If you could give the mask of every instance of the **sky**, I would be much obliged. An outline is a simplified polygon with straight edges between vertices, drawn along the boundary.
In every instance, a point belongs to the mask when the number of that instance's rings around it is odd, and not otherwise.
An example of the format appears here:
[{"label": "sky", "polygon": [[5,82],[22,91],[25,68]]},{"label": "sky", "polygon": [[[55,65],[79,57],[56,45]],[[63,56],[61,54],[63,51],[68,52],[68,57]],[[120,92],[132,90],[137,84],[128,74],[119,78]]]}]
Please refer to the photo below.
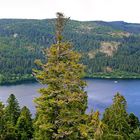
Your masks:
[{"label": "sky", "polygon": [[55,18],[56,11],[57,12],[61,12],[63,13],[68,17],[75,20],[86,21],[102,20],[105,21],[123,21],[133,23],[140,23],[140,0],[0,0],[0,18],[12,18],[33,19],[38,19]]}]

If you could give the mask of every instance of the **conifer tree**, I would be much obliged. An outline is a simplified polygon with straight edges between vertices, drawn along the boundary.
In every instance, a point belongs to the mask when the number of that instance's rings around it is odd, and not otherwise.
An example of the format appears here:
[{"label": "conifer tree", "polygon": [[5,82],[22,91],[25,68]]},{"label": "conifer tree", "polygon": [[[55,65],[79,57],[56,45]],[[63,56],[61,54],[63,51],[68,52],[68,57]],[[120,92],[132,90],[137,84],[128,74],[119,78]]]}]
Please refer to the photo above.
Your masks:
[{"label": "conifer tree", "polygon": [[138,128],[134,130],[133,133],[130,134],[130,140],[140,140],[140,129]]},{"label": "conifer tree", "polygon": [[14,125],[15,125],[20,114],[20,109],[19,104],[14,94],[11,94],[8,99],[7,102],[8,103],[5,110],[7,121],[8,121]]},{"label": "conifer tree", "polygon": [[130,113],[129,116],[129,123],[131,130],[130,139],[133,140],[139,140],[140,138],[140,122],[138,118],[139,117],[137,117],[132,113]]},{"label": "conifer tree", "polygon": [[[46,84],[48,86],[45,88],[41,88],[39,91],[41,95],[34,101],[36,102],[37,116],[35,123],[35,140],[70,140],[85,139],[78,126],[84,122],[83,120],[87,106],[87,95],[83,88],[87,85],[81,78],[84,71],[84,66],[78,63],[81,55],[73,51],[71,43],[67,42],[62,42],[62,35],[61,35],[63,27],[65,24],[66,19],[62,13],[57,13],[57,23],[56,35],[57,43],[52,45],[49,49],[44,50],[46,57],[47,62],[44,64],[39,61],[39,60],[35,62],[41,67],[41,70],[33,70],[36,77],[42,84]],[[81,126],[85,128],[85,125]]]},{"label": "conifer tree", "polygon": [[130,130],[129,119],[128,114],[126,110],[127,105],[126,101],[124,97],[118,93],[114,96],[113,103],[110,107],[106,109],[103,115],[103,120],[102,120],[107,126],[108,124],[109,132],[110,130],[110,135],[113,135],[111,136],[119,139],[129,139],[129,135],[131,128]]},{"label": "conifer tree", "polygon": [[129,123],[132,131],[134,131],[136,129],[140,128],[140,122],[138,118],[139,117],[137,117],[132,113],[130,113],[129,116]]},{"label": "conifer tree", "polygon": [[31,139],[33,134],[33,128],[32,123],[31,114],[29,110],[25,105],[21,110],[20,116],[19,117],[17,121],[16,127],[18,135],[18,139],[25,140]]},{"label": "conifer tree", "polygon": [[0,102],[0,140],[4,140],[5,136],[5,130],[6,132],[5,127],[5,118],[4,105],[3,106],[2,102]]},{"label": "conifer tree", "polygon": [[99,111],[93,112],[93,111],[89,114],[88,115],[88,120],[86,121],[87,123],[87,128],[85,132],[87,131],[88,138],[87,139],[87,140],[91,139],[91,140],[93,139],[98,140],[102,140],[106,138],[104,137],[106,137],[108,133],[108,129],[107,125],[106,125],[102,122],[101,121],[99,117],[100,114]]},{"label": "conifer tree", "polygon": [[5,109],[5,115],[6,125],[5,123],[6,127],[6,131],[5,140],[10,140],[8,139],[12,140],[16,140],[16,123],[20,113],[20,109],[19,104],[14,94],[11,94],[8,99],[7,102],[8,103]]}]

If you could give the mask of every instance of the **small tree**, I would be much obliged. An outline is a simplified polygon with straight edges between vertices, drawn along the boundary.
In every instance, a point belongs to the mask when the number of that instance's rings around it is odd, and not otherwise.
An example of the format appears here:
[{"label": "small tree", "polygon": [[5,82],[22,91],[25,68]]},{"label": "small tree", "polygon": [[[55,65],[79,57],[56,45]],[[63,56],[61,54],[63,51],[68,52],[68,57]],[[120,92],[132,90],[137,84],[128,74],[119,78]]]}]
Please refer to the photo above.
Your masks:
[{"label": "small tree", "polygon": [[5,136],[5,130],[6,132],[5,127],[5,118],[4,105],[3,106],[2,102],[0,102],[0,140],[4,140]]},{"label": "small tree", "polygon": [[86,83],[80,79],[83,73],[84,68],[82,64],[79,64],[80,55],[72,50],[72,45],[68,42],[62,42],[62,38],[61,34],[64,24],[66,20],[62,13],[57,13],[57,26],[56,35],[57,43],[52,45],[50,48],[44,51],[47,60],[46,64],[42,64],[39,60],[35,62],[43,69],[41,70],[34,70],[34,73],[37,79],[43,84],[47,84],[47,87],[39,90],[41,96],[35,99],[37,106],[37,117],[35,123],[35,139],[39,140],[52,140],[56,139],[61,140],[61,139],[65,140],[74,139],[82,139],[83,137],[79,129],[78,128],[79,124],[83,123],[83,116],[87,107],[87,95],[84,89]]},{"label": "small tree", "polygon": [[99,117],[100,114],[99,111],[93,112],[93,111],[89,114],[88,115],[88,120],[86,121],[88,125],[87,124],[87,129],[86,129],[88,136],[88,140],[90,139],[101,140],[105,139],[105,137],[108,133],[108,129],[107,125],[106,125],[102,122],[101,121]]},{"label": "small tree", "polygon": [[132,132],[136,129],[139,129],[140,127],[140,122],[138,118],[139,117],[137,117],[132,113],[130,113],[129,116],[129,122]]},{"label": "small tree", "polygon": [[6,120],[5,125],[5,131],[6,129],[5,136],[5,140],[10,140],[8,139],[12,140],[16,140],[16,126],[15,126],[20,113],[20,109],[19,104],[14,94],[11,94],[8,99],[7,102],[8,103],[5,109],[5,122]]},{"label": "small tree", "polygon": [[7,121],[12,124],[15,125],[20,114],[20,109],[19,104],[14,94],[11,94],[8,99],[7,102],[8,103],[5,110],[6,116]]},{"label": "small tree", "polygon": [[25,105],[21,110],[21,112],[17,122],[16,127],[18,135],[18,139],[24,140],[25,138],[25,140],[30,139],[32,138],[33,132],[33,128],[32,123],[31,114],[29,110]]},{"label": "small tree", "polygon": [[118,93],[114,96],[113,103],[110,107],[106,109],[103,115],[103,120],[102,120],[106,125],[107,123],[110,133],[111,134],[115,134],[114,136],[119,138],[122,139],[128,139],[128,138],[130,131],[130,126],[128,122],[129,122],[128,113],[127,115],[126,108],[127,104],[125,98],[121,95]]}]

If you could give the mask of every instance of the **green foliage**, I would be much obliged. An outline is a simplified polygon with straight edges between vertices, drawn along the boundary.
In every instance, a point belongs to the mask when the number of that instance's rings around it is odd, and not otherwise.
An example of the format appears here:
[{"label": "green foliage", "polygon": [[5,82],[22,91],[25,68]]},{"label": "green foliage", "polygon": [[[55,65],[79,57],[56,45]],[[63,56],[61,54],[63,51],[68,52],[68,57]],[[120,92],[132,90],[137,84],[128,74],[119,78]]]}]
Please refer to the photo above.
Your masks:
[{"label": "green foliage", "polygon": [[11,94],[8,99],[7,101],[7,105],[5,111],[7,121],[12,124],[15,125],[18,118],[20,114],[20,109],[19,104],[14,94]]},{"label": "green foliage", "polygon": [[21,110],[20,116],[19,117],[17,121],[16,127],[18,135],[18,139],[25,140],[31,139],[33,134],[33,128],[32,123],[31,114],[29,110],[25,105]]},{"label": "green foliage", "polygon": [[138,128],[140,128],[140,123],[138,117],[136,116],[132,113],[130,113],[129,116],[129,124],[132,130],[133,131]]},{"label": "green foliage", "polygon": [[90,112],[92,113],[88,114],[88,116],[87,125],[88,123],[86,131],[88,131],[88,139],[86,140],[90,139],[94,139],[99,140],[105,139],[108,133],[108,126],[100,120],[99,115],[100,115],[98,111],[94,112]]},{"label": "green foliage", "polygon": [[7,105],[5,109],[5,114],[6,124],[5,129],[6,133],[5,138],[6,140],[8,139],[15,140],[16,138],[16,128],[15,126],[20,113],[20,109],[19,104],[14,94],[11,94],[8,99],[7,101]]},{"label": "green foliage", "polygon": [[23,107],[20,113],[20,110],[17,99],[16,98],[14,95],[15,94],[11,94],[7,100],[8,104],[6,107],[0,102],[0,140],[30,140],[33,136],[33,127],[32,123],[31,114],[28,108],[27,107]]},{"label": "green foliage", "polygon": [[[54,44],[48,49],[44,51],[44,52],[47,57],[47,62],[44,64],[39,61],[35,61],[43,70],[34,70],[34,74],[35,74],[37,79],[43,84],[47,84],[47,87],[39,90],[41,96],[35,99],[37,106],[37,118],[35,122],[35,139],[45,140],[58,139],[60,140],[63,139],[67,140],[72,139],[84,139],[83,135],[79,129],[79,125],[83,124],[84,126],[83,120],[83,116],[87,107],[87,95],[83,88],[87,85],[84,81],[80,79],[84,71],[83,65],[78,63],[80,55],[72,50],[72,45],[68,42],[61,42],[60,40],[55,44]],[[59,35],[60,36],[61,32]]]},{"label": "green foliage", "polygon": [[4,106],[1,101],[0,104],[0,139],[3,140],[4,140],[5,136],[5,119]]},{"label": "green foliage", "polygon": [[111,134],[120,135],[120,136],[124,138],[122,139],[127,139],[129,138],[129,134],[131,131],[131,129],[129,123],[129,117],[126,111],[126,108],[127,104],[125,98],[118,93],[114,96],[113,103],[110,107],[106,109],[103,115],[103,119],[102,121],[107,125],[108,125],[109,130]]},{"label": "green foliage", "polygon": [[[86,72],[85,76],[90,77],[102,77],[106,78],[110,77],[115,78],[140,78],[140,57],[139,59],[140,51],[140,40],[139,42],[140,34],[140,25],[130,24],[125,23],[103,22],[83,22],[75,21],[71,20],[66,26],[63,34],[66,40],[72,41],[74,45],[74,49],[82,54],[81,62],[87,66]],[[54,19],[46,20],[31,20],[1,19],[0,22],[0,80],[0,84],[13,83],[17,83],[21,81],[33,80],[32,72],[32,68],[35,68],[34,61],[36,59],[42,59],[44,62],[44,57],[42,54],[42,49],[45,49],[53,43],[56,42],[54,35],[55,34],[54,27]],[[114,42],[119,43],[117,50],[113,52],[113,56],[109,56],[99,51],[101,48],[101,42]],[[111,68],[112,71],[106,71],[107,67]],[[59,40],[62,40],[61,35]],[[64,29],[62,28],[60,31]]]},{"label": "green foliage", "polygon": [[37,139],[62,139],[69,139],[81,137],[78,135],[80,135],[77,129],[79,122],[82,122],[82,115],[85,111],[87,106],[87,95],[83,89],[86,85],[84,81],[80,80],[81,75],[83,72],[83,66],[80,64],[78,64],[79,54],[71,50],[71,44],[69,43],[61,43],[53,45],[52,45],[48,51],[47,52],[48,57],[47,59],[47,63],[45,64],[40,63],[41,66],[43,70],[35,71],[37,79],[43,84],[47,84],[47,88],[43,88],[39,90],[41,95],[40,97],[36,99],[37,107],[38,120],[35,122],[36,130],[37,135],[36,136]]},{"label": "green foliage", "polygon": [[134,130],[133,133],[130,134],[130,140],[139,140],[140,138],[140,129],[138,128]]},{"label": "green foliage", "polygon": [[[37,140],[49,140],[53,139],[64,140],[62,139],[69,140],[126,140],[140,140],[140,126],[138,118],[132,113],[128,115],[126,111],[126,100],[120,94],[116,94],[113,100],[113,104],[108,108],[106,110],[103,116],[102,121],[99,116],[100,114],[98,111],[89,113],[90,114],[85,114],[85,109],[81,110],[82,106],[84,107],[83,102],[78,106],[77,100],[80,104],[80,99],[84,98],[77,96],[78,98],[71,96],[67,97],[63,96],[63,102],[61,99],[62,94],[55,96],[57,103],[56,103],[54,98],[52,98],[53,92],[50,94],[47,93],[47,88],[43,88],[45,89],[40,89],[41,93],[41,98],[36,99],[39,104],[36,118],[34,120],[35,124],[35,133],[33,137],[34,130],[32,124],[31,114],[28,108],[24,106],[21,110],[20,114],[16,121],[15,126],[12,121],[8,119],[7,109],[0,101],[0,140],[28,140],[32,139]],[[15,96],[11,95],[9,96],[8,101],[12,99],[12,102],[16,100]],[[18,110],[15,107],[11,109],[15,112]],[[13,106],[10,101],[9,105]],[[42,99],[42,95],[45,94]],[[64,102],[66,98],[67,102]],[[49,105],[46,107],[43,105]],[[44,90],[44,92],[41,91]]]}]

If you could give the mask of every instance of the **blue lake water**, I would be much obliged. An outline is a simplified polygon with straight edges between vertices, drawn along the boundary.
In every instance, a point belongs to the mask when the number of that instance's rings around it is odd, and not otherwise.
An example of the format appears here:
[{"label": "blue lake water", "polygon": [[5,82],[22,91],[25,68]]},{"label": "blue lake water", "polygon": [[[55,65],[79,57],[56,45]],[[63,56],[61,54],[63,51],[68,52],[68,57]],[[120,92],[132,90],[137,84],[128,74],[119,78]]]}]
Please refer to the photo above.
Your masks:
[{"label": "blue lake water", "polygon": [[[116,92],[119,92],[126,98],[128,106],[128,112],[134,112],[140,119],[140,80],[120,80],[114,81],[116,80],[97,79],[86,79],[87,83],[88,86],[84,89],[87,91],[88,95],[88,107],[87,111],[88,113],[91,109],[95,110],[99,110],[102,113],[106,107],[107,107],[112,103],[112,99]],[[11,93],[15,94],[19,102],[21,107],[25,105],[30,109],[33,114],[35,113],[35,104],[33,103],[33,99],[39,95],[37,91],[40,88],[44,86],[37,83],[25,83],[25,84],[6,86],[0,86],[0,101],[4,102],[5,105],[8,97]]]}]

